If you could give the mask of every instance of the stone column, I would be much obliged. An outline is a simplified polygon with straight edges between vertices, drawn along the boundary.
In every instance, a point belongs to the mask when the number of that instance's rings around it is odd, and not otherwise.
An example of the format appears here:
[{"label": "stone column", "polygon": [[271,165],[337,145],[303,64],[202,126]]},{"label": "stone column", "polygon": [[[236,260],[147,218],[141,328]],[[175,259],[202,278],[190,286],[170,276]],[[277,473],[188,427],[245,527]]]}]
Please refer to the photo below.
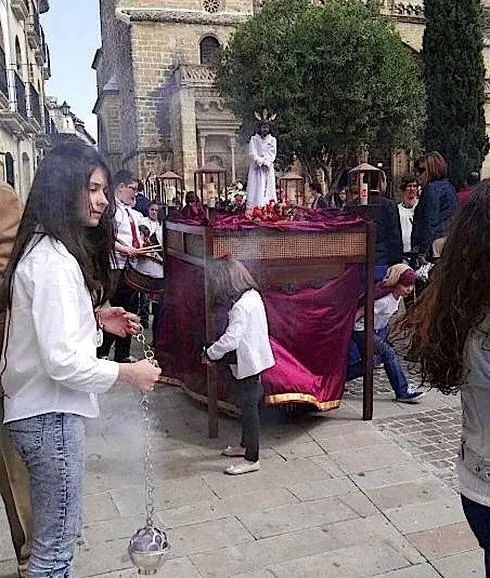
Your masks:
[{"label": "stone column", "polygon": [[232,182],[235,182],[236,178],[235,154],[236,148],[236,137],[232,135],[229,139],[229,141],[231,152],[231,176]]},{"label": "stone column", "polygon": [[198,158],[197,145],[197,138],[194,90],[182,87],[179,93],[180,107],[180,124],[182,155],[182,165],[184,182],[183,184],[186,189],[191,189],[194,185],[194,171],[197,167]]},{"label": "stone column", "polygon": [[204,134],[200,134],[199,138],[200,148],[201,165],[202,167],[205,163],[205,155],[206,139],[206,135]]}]

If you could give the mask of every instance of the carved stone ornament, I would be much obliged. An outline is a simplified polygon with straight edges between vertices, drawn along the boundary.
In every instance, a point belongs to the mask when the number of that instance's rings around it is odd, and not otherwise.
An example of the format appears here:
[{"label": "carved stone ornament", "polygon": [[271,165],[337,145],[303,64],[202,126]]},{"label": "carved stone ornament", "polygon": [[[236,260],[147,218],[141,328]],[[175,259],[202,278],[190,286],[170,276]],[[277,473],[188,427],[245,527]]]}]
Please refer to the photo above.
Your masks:
[{"label": "carved stone ornament", "polygon": [[423,4],[406,2],[395,2],[393,6],[392,13],[396,16],[421,17],[425,16],[424,15],[424,8]]},{"label": "carved stone ornament", "polygon": [[203,7],[206,12],[213,13],[217,13],[220,9],[220,0],[203,0],[202,3]]}]

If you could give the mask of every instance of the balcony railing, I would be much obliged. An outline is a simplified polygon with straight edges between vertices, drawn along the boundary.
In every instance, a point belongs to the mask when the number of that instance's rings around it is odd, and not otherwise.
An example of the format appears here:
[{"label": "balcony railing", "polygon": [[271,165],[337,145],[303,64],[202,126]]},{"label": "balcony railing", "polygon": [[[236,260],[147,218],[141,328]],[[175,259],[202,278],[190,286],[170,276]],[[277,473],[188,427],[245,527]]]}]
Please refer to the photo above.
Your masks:
[{"label": "balcony railing", "polygon": [[41,26],[38,13],[35,11],[29,15],[27,26],[27,40],[29,45],[33,50],[41,48],[41,41],[42,37],[41,32]]},{"label": "balcony railing", "polygon": [[51,65],[50,52],[48,44],[45,45],[45,49],[46,58],[44,64],[43,70],[44,74],[44,80],[49,80],[51,76]]},{"label": "balcony railing", "polygon": [[11,6],[12,10],[16,17],[20,20],[24,20],[28,17],[29,13],[29,8],[27,0],[11,0]]},{"label": "balcony railing", "polygon": [[8,100],[9,96],[8,85],[8,80],[6,64],[6,60],[4,51],[0,47],[0,91]]},{"label": "balcony railing", "polygon": [[53,120],[52,120],[47,107],[45,105],[44,109],[45,127],[45,132],[51,137],[55,137],[58,133],[58,131]]},{"label": "balcony railing", "polygon": [[190,64],[180,65],[177,71],[180,86],[181,85],[186,84],[190,85],[213,86],[216,76],[216,67]]},{"label": "balcony railing", "polygon": [[43,29],[41,25],[39,29],[40,33],[41,51],[42,61],[43,65],[46,62],[47,58],[47,46],[45,38],[45,34]]},{"label": "balcony railing", "polygon": [[41,109],[40,98],[39,94],[34,86],[29,82],[29,95],[30,113],[30,117],[35,119],[38,122],[39,126],[42,126],[42,118]]},{"label": "balcony railing", "polygon": [[421,19],[424,17],[424,5],[423,0],[411,0],[407,1],[399,0],[382,0],[379,2],[381,13],[397,17]]},{"label": "balcony railing", "polygon": [[28,116],[27,111],[27,107],[26,88],[24,83],[17,73],[16,71],[12,70],[13,77],[13,81],[15,92],[15,97],[16,111],[20,115],[27,120]]}]

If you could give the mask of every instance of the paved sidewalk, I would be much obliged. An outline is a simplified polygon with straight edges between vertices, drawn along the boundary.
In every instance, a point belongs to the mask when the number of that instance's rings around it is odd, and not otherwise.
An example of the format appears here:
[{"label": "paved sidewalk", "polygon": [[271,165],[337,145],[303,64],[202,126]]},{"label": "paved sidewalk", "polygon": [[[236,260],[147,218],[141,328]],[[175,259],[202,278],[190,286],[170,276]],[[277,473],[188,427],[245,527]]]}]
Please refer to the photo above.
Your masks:
[{"label": "paved sidewalk", "polygon": [[[220,440],[207,439],[207,413],[176,388],[164,388],[152,394],[155,469],[158,482],[156,491],[157,521],[168,531],[172,552],[160,575],[172,578],[225,577],[256,578],[358,577],[379,576],[386,578],[483,578],[483,557],[464,520],[451,469],[459,435],[459,410],[457,400],[431,391],[419,406],[398,405],[378,373],[374,420],[371,424],[360,421],[362,404],[359,386],[351,384],[340,409],[329,413],[297,416],[270,409],[263,414],[261,472],[235,478],[221,474],[225,459],[218,456],[222,446],[239,438],[239,422],[224,417],[220,420]],[[85,543],[78,557],[76,576],[113,578],[134,576],[126,551],[129,535],[144,522],[143,477],[141,463],[141,421],[137,393],[122,385],[102,398],[102,420],[90,422],[88,429],[88,460],[85,506]],[[13,576],[15,567],[4,514],[0,510],[0,577]]]}]

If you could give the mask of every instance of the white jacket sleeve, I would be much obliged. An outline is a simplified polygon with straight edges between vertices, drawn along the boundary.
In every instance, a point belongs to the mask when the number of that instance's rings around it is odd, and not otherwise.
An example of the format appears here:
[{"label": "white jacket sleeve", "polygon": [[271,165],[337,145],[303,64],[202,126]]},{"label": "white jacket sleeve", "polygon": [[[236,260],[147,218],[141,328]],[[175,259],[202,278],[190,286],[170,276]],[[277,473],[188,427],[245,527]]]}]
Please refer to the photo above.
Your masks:
[{"label": "white jacket sleeve", "polygon": [[227,353],[231,352],[237,349],[244,335],[246,327],[247,313],[238,301],[232,308],[229,315],[229,322],[225,333],[211,346],[207,350],[208,357],[212,360],[219,360]]},{"label": "white jacket sleeve", "polygon": [[[80,270],[75,261],[64,256],[60,256],[36,268],[36,274],[32,282],[32,310],[34,325],[41,361],[48,376],[53,380],[70,389],[81,391],[99,393],[107,391],[117,380],[119,369],[117,362],[97,359],[95,342],[92,355],[80,354],[79,344],[87,339],[87,335],[80,335],[79,312],[81,292],[85,290]],[[88,310],[85,315],[93,315],[92,311]]]}]

